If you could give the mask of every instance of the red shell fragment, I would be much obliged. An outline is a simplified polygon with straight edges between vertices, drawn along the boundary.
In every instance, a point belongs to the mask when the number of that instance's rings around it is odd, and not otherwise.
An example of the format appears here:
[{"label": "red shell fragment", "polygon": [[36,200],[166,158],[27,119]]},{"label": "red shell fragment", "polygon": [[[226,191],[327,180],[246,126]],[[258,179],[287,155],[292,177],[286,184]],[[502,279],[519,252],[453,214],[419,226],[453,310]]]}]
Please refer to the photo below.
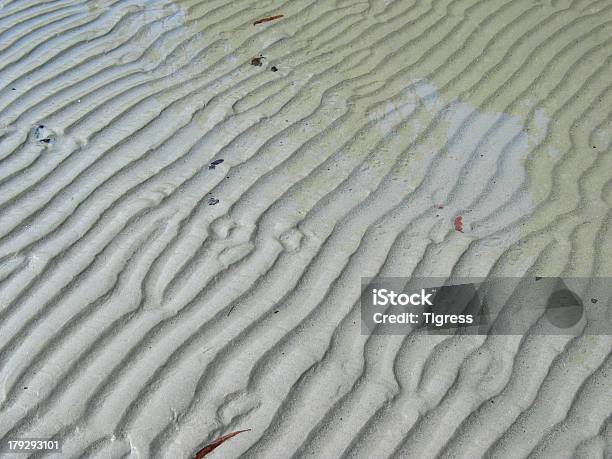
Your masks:
[{"label": "red shell fragment", "polygon": [[454,220],[454,227],[456,231],[463,232],[463,228],[462,217],[460,216],[456,216]]}]

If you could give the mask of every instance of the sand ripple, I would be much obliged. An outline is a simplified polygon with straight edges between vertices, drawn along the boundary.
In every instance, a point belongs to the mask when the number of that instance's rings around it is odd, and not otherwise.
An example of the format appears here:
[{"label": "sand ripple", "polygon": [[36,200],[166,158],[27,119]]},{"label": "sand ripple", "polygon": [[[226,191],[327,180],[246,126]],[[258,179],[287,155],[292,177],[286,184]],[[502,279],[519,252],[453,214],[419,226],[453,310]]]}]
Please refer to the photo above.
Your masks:
[{"label": "sand ripple", "polygon": [[[606,1],[399,0],[291,2],[120,0],[2,0],[0,22],[0,436],[61,438],[64,457],[192,457],[197,449],[229,431],[252,429],[223,444],[209,457],[445,457],[611,457],[612,450],[611,338],[603,336],[365,336],[360,334],[360,278],[368,276],[612,276],[612,134],[612,3]],[[253,26],[254,20],[281,14],[282,18]],[[455,230],[455,217],[462,216],[463,232]]]}]

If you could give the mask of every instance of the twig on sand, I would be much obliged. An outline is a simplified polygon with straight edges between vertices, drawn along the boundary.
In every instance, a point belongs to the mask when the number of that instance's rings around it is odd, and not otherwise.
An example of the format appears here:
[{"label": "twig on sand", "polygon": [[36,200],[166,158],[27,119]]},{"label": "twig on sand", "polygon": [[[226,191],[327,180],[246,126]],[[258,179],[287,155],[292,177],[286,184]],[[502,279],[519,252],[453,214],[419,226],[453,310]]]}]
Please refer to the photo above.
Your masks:
[{"label": "twig on sand", "polygon": [[253,25],[257,25],[263,23],[271,21],[284,17],[283,13],[279,15],[277,15],[264,18],[257,20],[253,23]]},{"label": "twig on sand", "polygon": [[222,443],[239,434],[250,430],[252,429],[246,429],[229,433],[218,438],[197,452],[194,459],[201,459],[222,444]]}]

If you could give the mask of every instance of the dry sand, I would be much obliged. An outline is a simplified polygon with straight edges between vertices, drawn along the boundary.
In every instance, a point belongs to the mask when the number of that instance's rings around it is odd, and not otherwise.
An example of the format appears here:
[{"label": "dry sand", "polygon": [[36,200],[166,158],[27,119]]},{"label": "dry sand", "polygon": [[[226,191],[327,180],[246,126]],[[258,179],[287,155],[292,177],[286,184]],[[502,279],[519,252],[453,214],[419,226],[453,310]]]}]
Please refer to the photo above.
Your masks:
[{"label": "dry sand", "polygon": [[[612,458],[611,338],[607,336],[369,336],[360,334],[360,278],[367,276],[612,276],[612,1],[527,0],[323,1],[1,0],[0,27],[0,438],[60,438],[65,458],[187,458],[224,433],[250,428],[217,448],[209,457],[508,458]],[[255,20],[280,14],[285,17],[254,25]],[[463,232],[454,229],[456,216],[462,216]]]}]

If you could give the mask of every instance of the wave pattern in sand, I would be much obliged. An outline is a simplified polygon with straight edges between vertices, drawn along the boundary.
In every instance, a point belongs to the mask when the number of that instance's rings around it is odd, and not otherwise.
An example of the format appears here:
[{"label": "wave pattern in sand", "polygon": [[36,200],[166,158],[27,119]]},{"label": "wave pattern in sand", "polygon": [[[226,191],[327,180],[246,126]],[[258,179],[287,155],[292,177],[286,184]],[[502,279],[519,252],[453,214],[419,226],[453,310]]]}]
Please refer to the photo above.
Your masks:
[{"label": "wave pattern in sand", "polygon": [[[508,276],[535,275],[612,276],[612,154],[612,3],[608,1],[415,0],[327,1],[2,0],[0,19],[0,422],[2,437],[60,438],[64,457],[186,457],[225,432],[251,428],[218,448],[210,457],[481,457],[603,457],[612,454],[611,339],[603,336],[363,336],[358,315],[361,276]],[[279,14],[282,18],[253,26],[254,20]],[[463,232],[454,229],[455,217],[462,216]]]}]

